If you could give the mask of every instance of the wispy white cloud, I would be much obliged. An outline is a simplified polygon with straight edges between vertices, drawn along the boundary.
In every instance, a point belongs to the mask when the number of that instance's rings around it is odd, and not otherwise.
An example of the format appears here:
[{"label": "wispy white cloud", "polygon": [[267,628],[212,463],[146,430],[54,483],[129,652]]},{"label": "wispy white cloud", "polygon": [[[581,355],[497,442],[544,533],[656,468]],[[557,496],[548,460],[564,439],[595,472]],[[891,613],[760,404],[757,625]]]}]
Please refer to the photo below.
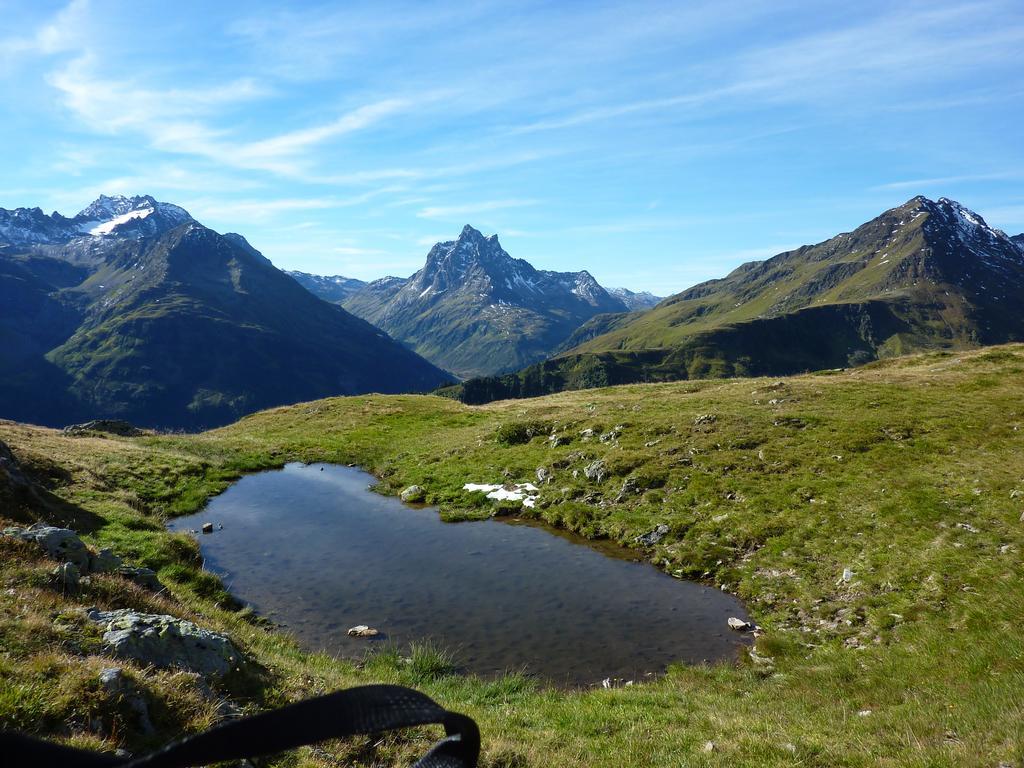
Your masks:
[{"label": "wispy white cloud", "polygon": [[957,183],[1010,179],[1023,177],[1021,173],[1005,171],[990,173],[980,173],[916,179],[898,181],[882,184],[871,188],[872,191],[914,189],[923,189]]},{"label": "wispy white cloud", "polygon": [[491,200],[443,206],[431,206],[423,208],[415,214],[420,218],[431,219],[456,219],[481,213],[514,208],[520,208],[538,205],[541,201],[532,199],[504,199],[502,200]]},{"label": "wispy white cloud", "polygon": [[[226,166],[303,178],[311,176],[309,150],[316,145],[369,127],[437,96],[433,93],[419,99],[391,98],[362,105],[327,123],[254,141],[240,141],[227,130],[214,127],[209,120],[224,108],[268,97],[274,90],[250,77],[208,87],[157,89],[133,81],[99,77],[94,72],[96,59],[91,55],[84,55],[73,60],[53,75],[49,81],[62,93],[67,108],[93,130],[103,133],[125,133],[139,135],[158,150],[201,157]],[[405,172],[386,172],[366,176],[365,181],[406,177]]]},{"label": "wispy white cloud", "polygon": [[28,35],[7,37],[0,39],[0,60],[21,55],[50,55],[72,50],[80,46],[89,26],[91,8],[89,0],[73,0]]},{"label": "wispy white cloud", "polygon": [[191,201],[186,201],[185,205],[196,215],[201,215],[220,220],[231,220],[243,222],[261,222],[279,215],[303,211],[331,210],[353,207],[367,202],[378,196],[397,190],[389,188],[377,188],[361,194],[348,197],[325,196],[321,197],[252,199],[218,199],[202,198]]}]

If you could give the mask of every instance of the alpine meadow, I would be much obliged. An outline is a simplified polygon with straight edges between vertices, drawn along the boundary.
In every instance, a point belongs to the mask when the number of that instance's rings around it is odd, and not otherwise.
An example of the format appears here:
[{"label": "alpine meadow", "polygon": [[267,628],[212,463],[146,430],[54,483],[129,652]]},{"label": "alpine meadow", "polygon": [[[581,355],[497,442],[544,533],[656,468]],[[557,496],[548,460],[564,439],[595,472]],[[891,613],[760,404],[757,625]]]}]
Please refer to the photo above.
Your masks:
[{"label": "alpine meadow", "polygon": [[0,131],[5,182],[0,187],[0,752],[4,766],[566,768],[1024,766],[1024,339],[1024,8],[1010,0],[829,4],[451,2],[132,4],[117,0],[0,2],[0,90],[8,107]]}]

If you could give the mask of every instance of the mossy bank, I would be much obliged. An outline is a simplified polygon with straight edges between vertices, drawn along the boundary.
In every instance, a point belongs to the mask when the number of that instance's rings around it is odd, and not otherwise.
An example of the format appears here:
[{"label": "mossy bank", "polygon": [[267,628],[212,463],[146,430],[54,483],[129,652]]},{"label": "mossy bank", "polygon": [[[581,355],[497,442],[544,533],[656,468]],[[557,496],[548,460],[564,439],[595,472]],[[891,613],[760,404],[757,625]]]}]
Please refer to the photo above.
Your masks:
[{"label": "mossy bank", "polygon": [[[25,543],[5,541],[0,571],[0,725],[107,748],[139,750],[216,721],[224,700],[253,710],[340,687],[375,681],[408,683],[480,721],[487,766],[876,765],[1024,765],[1024,642],[1017,628],[1024,605],[1024,346],[1012,345],[959,354],[938,353],[792,378],[689,382],[591,390],[475,408],[429,396],[372,396],[331,399],[263,412],[200,436],[66,437],[58,432],[3,421],[0,432],[27,475],[46,489],[30,499],[4,499],[6,523],[41,517],[79,529],[88,541],[155,570],[171,594],[155,596],[110,574],[96,577],[77,594],[63,594],[48,576],[54,565]],[[358,464],[380,476],[383,493],[419,484],[447,518],[491,515],[493,503],[461,489],[466,482],[538,481],[538,468],[546,470],[535,514],[552,524],[630,545],[676,576],[705,579],[741,596],[764,631],[751,658],[718,667],[674,667],[656,682],[618,688],[563,692],[518,674],[489,682],[457,675],[441,653],[420,648],[409,661],[387,651],[356,665],[302,652],[289,638],[238,606],[214,577],[202,572],[195,542],[164,531],[166,517],[195,510],[240,474],[299,460]],[[151,672],[119,660],[149,698],[156,733],[144,737],[95,683],[106,660],[79,611],[85,605],[171,613],[231,636],[252,664],[208,691],[184,672]],[[277,759],[288,765],[400,765],[437,735],[425,730],[394,738],[337,744]],[[651,548],[636,539],[661,525],[669,532]]]}]

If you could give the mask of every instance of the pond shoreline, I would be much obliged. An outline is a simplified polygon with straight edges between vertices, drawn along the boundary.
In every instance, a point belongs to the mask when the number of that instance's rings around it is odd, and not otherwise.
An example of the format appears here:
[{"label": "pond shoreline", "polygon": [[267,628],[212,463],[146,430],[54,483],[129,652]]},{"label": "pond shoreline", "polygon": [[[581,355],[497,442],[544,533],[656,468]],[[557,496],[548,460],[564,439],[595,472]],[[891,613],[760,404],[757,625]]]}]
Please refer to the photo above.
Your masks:
[{"label": "pond shoreline", "polygon": [[[336,634],[362,623],[398,640],[399,647],[422,641],[455,651],[456,662],[469,674],[495,676],[509,669],[527,668],[544,682],[562,689],[590,685],[611,678],[638,681],[663,675],[667,666],[677,663],[738,663],[747,638],[728,629],[725,614],[714,620],[707,613],[714,609],[747,619],[746,609],[735,598],[705,584],[678,579],[636,556],[635,551],[606,540],[590,539],[527,516],[505,516],[466,522],[466,528],[448,525],[435,508],[401,502],[396,496],[372,492],[374,476],[353,466],[289,463],[279,469],[249,474],[247,484],[266,485],[238,511],[223,515],[225,492],[214,497],[200,512],[168,523],[174,532],[206,522],[227,528],[198,538],[209,570],[231,584],[231,593],[292,633],[303,648],[352,659],[365,655],[365,646],[382,640],[363,640],[357,655],[351,643]],[[321,583],[310,586],[292,573],[297,567],[290,555],[279,553],[281,534],[274,515],[253,509],[275,492],[265,477],[282,478],[304,473],[305,482],[321,486],[316,499],[370,504],[374,516],[386,516],[392,528],[380,530],[380,522],[370,518],[360,520],[384,557],[399,544],[394,535],[413,525],[419,538],[404,556],[422,560],[424,544],[440,547],[425,572],[448,568],[460,569],[460,575],[441,575],[437,591],[413,574],[402,574],[410,581],[388,587],[387,610],[367,600],[403,570],[401,557],[383,566],[349,541],[352,530],[343,535],[344,561],[353,572],[343,580],[328,572],[317,572]],[[308,556],[328,533],[293,509],[288,536],[307,536],[301,550]],[[254,561],[277,558],[260,583],[238,564],[241,551],[261,547]],[[540,578],[524,564],[542,558],[533,565],[550,574],[577,567],[588,575],[582,580],[600,582],[603,590],[586,597],[586,585],[573,576]],[[580,644],[608,654],[609,663],[586,673],[579,653],[568,650]],[[630,643],[647,647],[643,654],[660,653],[661,662],[638,662],[634,670],[622,659],[630,656]],[[509,632],[521,636],[515,641],[503,634],[484,641],[480,635],[508,620],[509,614],[517,617]],[[331,615],[334,592],[351,591],[340,620]],[[680,651],[670,654],[666,640],[657,636],[660,621],[666,638],[670,628]],[[518,650],[531,644],[551,644],[540,658]],[[639,578],[646,586],[633,593],[623,587],[624,580]],[[586,620],[601,628],[597,639],[579,628]],[[268,528],[276,530],[274,542],[254,543]],[[351,599],[363,600],[364,613],[348,613]],[[431,606],[431,618],[412,620],[423,604]],[[290,498],[276,497],[278,503],[303,509],[311,500],[296,505]],[[238,531],[258,514],[261,524],[247,531]],[[485,586],[470,590],[461,580],[481,580]],[[529,591],[529,601],[510,586],[512,582]],[[519,548],[510,556],[495,539]],[[603,572],[610,567],[625,572],[614,578]],[[565,666],[552,667],[560,653],[566,656]],[[358,562],[377,575],[359,575]],[[357,484],[363,502],[349,496]],[[324,560],[339,554],[335,550],[322,550]],[[464,543],[445,550],[453,536]],[[483,557],[487,567],[471,562],[473,556]],[[444,617],[464,612],[458,623]],[[223,540],[233,532],[239,536],[229,544]],[[527,600],[521,609],[515,599]],[[514,542],[526,538],[530,546]]]}]

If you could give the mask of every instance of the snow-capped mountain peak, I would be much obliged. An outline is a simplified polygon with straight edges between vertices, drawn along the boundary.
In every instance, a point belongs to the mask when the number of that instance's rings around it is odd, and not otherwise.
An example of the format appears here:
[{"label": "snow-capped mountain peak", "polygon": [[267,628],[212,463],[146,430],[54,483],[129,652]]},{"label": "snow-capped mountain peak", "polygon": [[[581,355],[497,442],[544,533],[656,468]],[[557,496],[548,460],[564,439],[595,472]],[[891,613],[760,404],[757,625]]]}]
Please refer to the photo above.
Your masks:
[{"label": "snow-capped mountain peak", "polygon": [[959,243],[963,254],[970,255],[979,260],[994,265],[1000,262],[1019,262],[1021,253],[1020,249],[1006,233],[987,224],[983,217],[954,200],[943,197],[934,202],[924,198],[914,198],[916,202],[930,214],[925,224],[925,230],[934,240],[940,240],[944,237]]},{"label": "snow-capped mountain peak", "polygon": [[155,209],[157,203],[151,196],[140,196],[128,197],[120,195],[107,196],[101,194],[98,198],[78,213],[75,218],[82,219],[109,220],[122,216],[132,211],[146,209]]},{"label": "snow-capped mountain peak", "polygon": [[69,218],[55,212],[48,216],[38,208],[0,209],[0,242],[15,245],[43,245],[62,244],[81,237],[105,238],[114,235],[141,237],[156,235],[193,220],[186,210],[173,204],[160,202],[149,196],[110,196],[102,195],[73,217]]},{"label": "snow-capped mountain peak", "polygon": [[137,223],[158,213],[161,223],[143,227],[135,226],[129,227],[139,234],[151,234],[156,231],[176,226],[191,220],[191,216],[184,209],[172,204],[158,202],[149,195],[128,197],[119,195],[111,196],[102,195],[75,216],[78,231],[92,236],[109,236],[123,226],[133,222]]}]

